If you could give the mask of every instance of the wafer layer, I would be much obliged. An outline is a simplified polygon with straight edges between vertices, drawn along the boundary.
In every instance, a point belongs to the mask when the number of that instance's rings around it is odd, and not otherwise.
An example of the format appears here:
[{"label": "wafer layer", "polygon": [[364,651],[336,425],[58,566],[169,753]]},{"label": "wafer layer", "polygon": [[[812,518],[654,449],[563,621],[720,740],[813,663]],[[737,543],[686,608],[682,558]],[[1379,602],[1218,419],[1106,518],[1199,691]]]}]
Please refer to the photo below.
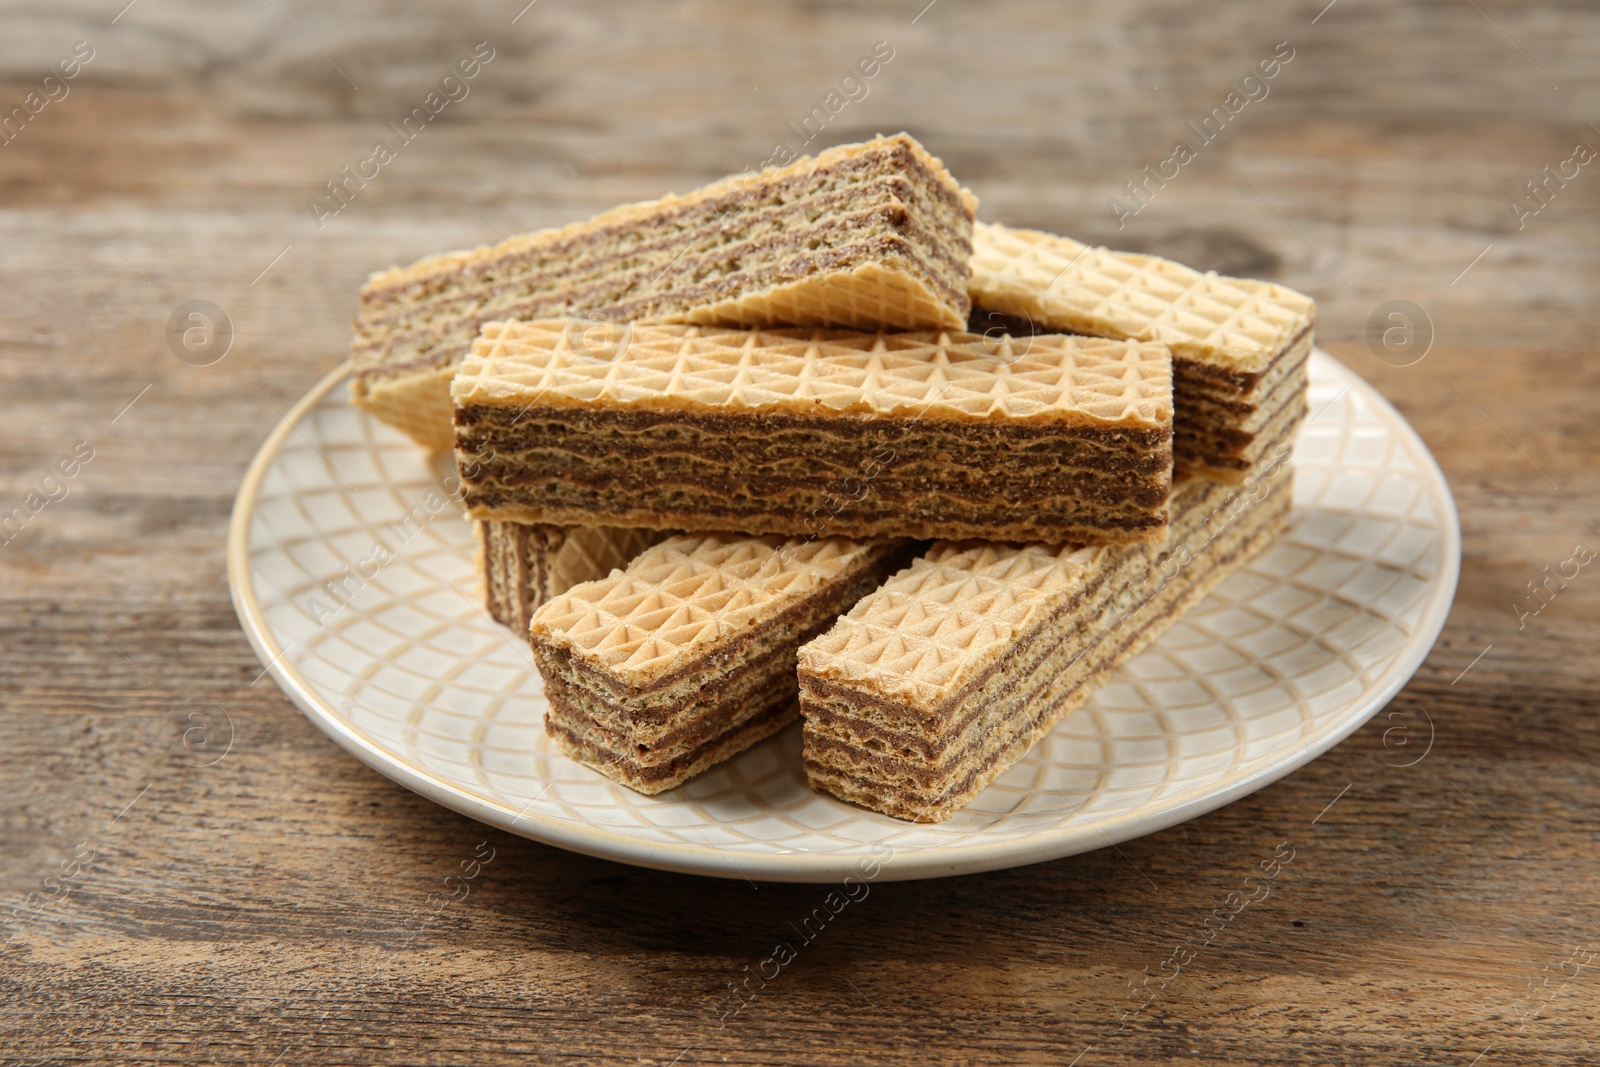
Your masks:
[{"label": "wafer layer", "polygon": [[1159,344],[1042,335],[1016,342],[957,333],[869,334],[819,330],[744,331],[685,326],[632,326],[615,329],[604,360],[593,357],[595,331],[571,320],[487,324],[452,386],[467,510],[473,517],[574,525],[598,524],[797,535],[972,537],[1056,542],[1158,539],[1163,536],[1171,477],[1170,356]]},{"label": "wafer layer", "polygon": [[1158,341],[1173,350],[1175,423],[1175,467],[1237,484],[1261,450],[1263,427],[1305,383],[1299,375],[1312,346],[1315,305],[1309,298],[1277,284],[1204,273],[1159,257],[1112,251],[1041,232],[978,222],[975,227],[972,291],[975,326],[990,330],[996,323],[986,312],[998,313],[1011,332],[1062,330],[1100,336]]},{"label": "wafer layer", "polygon": [[477,529],[479,575],[482,580],[486,608],[493,619],[526,636],[533,612],[549,599],[578,584],[602,578],[665,536],[657,531],[615,527],[569,527],[503,522],[478,522]]},{"label": "wafer layer", "polygon": [[1186,479],[1174,493],[1172,537],[1167,546],[1125,545],[1076,549],[942,542],[867,598],[825,634],[801,648],[798,667],[805,728],[804,761],[811,784],[846,800],[904,819],[932,823],[948,819],[1103,682],[1111,670],[1145,645],[1227,575],[1267,544],[1286,519],[1292,495],[1288,466],[1279,464],[1238,489],[1201,479]]},{"label": "wafer layer", "polygon": [[574,758],[639,791],[652,794],[670,789],[783,727],[797,716],[795,651],[907,559],[913,545],[907,541],[864,543],[831,538],[810,541],[706,535],[675,537],[647,549],[624,570],[568,590],[537,611],[530,631],[535,661],[546,682],[548,733]]},{"label": "wafer layer", "polygon": [[450,448],[449,378],[485,321],[571,314],[612,321],[686,322],[737,326],[828,325],[872,329],[959,328],[967,318],[971,223],[976,202],[917,141],[903,134],[827,150],[781,168],[726,179],[689,194],[619,207],[582,223],[512,238],[495,246],[439,255],[373,275],[363,288],[352,348],[352,400],[437,451]]},{"label": "wafer layer", "polygon": [[1182,467],[1182,473],[1234,485],[1243,484],[1280,440],[1304,419],[1307,413],[1308,371],[1303,361],[1291,374],[1276,386],[1261,406],[1231,422],[1200,424],[1191,419],[1185,432],[1175,429],[1175,450],[1180,436],[1189,459]]}]

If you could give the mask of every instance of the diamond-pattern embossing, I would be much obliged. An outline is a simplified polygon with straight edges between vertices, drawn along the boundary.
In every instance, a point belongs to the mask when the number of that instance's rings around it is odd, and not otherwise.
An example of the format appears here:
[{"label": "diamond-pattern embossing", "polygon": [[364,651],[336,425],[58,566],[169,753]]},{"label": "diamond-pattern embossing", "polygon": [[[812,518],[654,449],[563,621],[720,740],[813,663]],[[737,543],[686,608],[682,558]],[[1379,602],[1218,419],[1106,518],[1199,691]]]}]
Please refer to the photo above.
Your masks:
[{"label": "diamond-pattern embossing", "polygon": [[600,403],[650,409],[668,408],[714,412],[817,412],[966,420],[998,419],[1156,427],[1171,424],[1171,354],[1160,344],[1051,335],[1015,339],[942,332],[874,333],[796,329],[740,331],[690,326],[632,326],[609,329],[605,359],[597,359],[581,320],[487,323],[451,386],[457,408],[479,405],[568,405]]},{"label": "diamond-pattern embossing", "polygon": [[969,287],[975,304],[988,310],[1030,319],[1052,327],[1164,343],[1178,356],[1236,364],[1242,371],[1257,371],[1313,320],[1316,306],[1310,298],[1277,284],[1216,275],[1154,256],[1111,251],[1055,235],[981,222],[975,224],[973,274]]},{"label": "diamond-pattern embossing", "polygon": [[646,685],[663,671],[705,655],[720,639],[772,618],[843,575],[872,550],[870,544],[838,538],[810,540],[714,534],[677,536],[647,549],[624,570],[578,586],[546,603],[534,616],[533,630],[537,639],[558,643],[583,659],[633,685]]},{"label": "diamond-pattern embossing", "polygon": [[974,547],[940,544],[858,604],[830,630],[800,649],[800,666],[842,684],[863,687],[871,693],[924,708],[936,705],[943,695],[957,691],[1013,645],[1013,636],[1031,630],[1061,599],[1080,589],[1100,549],[1032,546],[1019,549],[983,544]]},{"label": "diamond-pattern embossing", "polygon": [[[1370,388],[1320,352],[1311,363],[1310,411],[1295,450],[1295,511],[1286,534],[1113,675],[1111,681],[946,824],[916,826],[847,805],[805,785],[795,727],[668,793],[642,797],[565,757],[542,733],[544,701],[529,649],[485,616],[475,595],[470,526],[449,507],[400,542],[393,525],[438,486],[449,468],[430,464],[405,436],[343,404],[342,386],[334,382],[264,449],[259,484],[246,480],[235,537],[236,599],[263,660],[318,724],[373,766],[428,795],[515,832],[626,861],[738,877],[837,880],[887,845],[884,879],[992,868],[1106,846],[1216,806],[1289,771],[1356,729],[1416,667],[1442,624],[1454,587],[1459,536],[1448,490],[1419,440]],[[343,599],[330,596],[324,585],[382,541],[394,558]]]},{"label": "diamond-pattern embossing", "polygon": [[605,576],[666,535],[654,531],[621,527],[526,524],[510,521],[478,521],[475,536],[479,586],[486,607],[494,617],[517,633],[527,633],[532,611],[551,598],[580,583]]},{"label": "diamond-pattern embossing", "polygon": [[660,536],[654,531],[609,527],[559,527],[551,529],[546,555],[548,594],[557,595],[584,581],[625,565]]}]

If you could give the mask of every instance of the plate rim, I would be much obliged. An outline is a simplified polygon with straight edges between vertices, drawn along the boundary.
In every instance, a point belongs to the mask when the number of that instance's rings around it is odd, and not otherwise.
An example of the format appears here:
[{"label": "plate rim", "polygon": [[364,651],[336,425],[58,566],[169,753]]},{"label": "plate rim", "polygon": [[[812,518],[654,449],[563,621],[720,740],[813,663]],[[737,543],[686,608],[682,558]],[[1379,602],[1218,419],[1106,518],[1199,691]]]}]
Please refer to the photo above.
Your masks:
[{"label": "plate rim", "polygon": [[[250,573],[249,528],[262,483],[288,435],[296,431],[306,414],[353,373],[348,359],[325,375],[283,415],[255,454],[235,496],[227,537],[227,569],[232,603],[251,647],[284,694],[338,746],[373,770],[435,803],[506,832],[589,856],[677,873],[789,883],[828,883],[857,872],[865,854],[785,850],[759,854],[740,853],[735,862],[715,848],[668,842],[648,842],[608,829],[522,813],[506,818],[506,809],[459,786],[407,765],[340,718],[335,709],[284,657],[263,613]],[[1406,418],[1369,381],[1318,346],[1311,359],[1328,365],[1385,417],[1415,462],[1441,508],[1441,575],[1406,646],[1382,676],[1352,703],[1356,709],[1300,743],[1286,759],[1196,790],[1196,794],[1153,812],[1138,809],[1103,818],[1074,821],[1071,814],[1023,838],[951,851],[939,845],[894,848],[880,864],[873,880],[895,881],[979,873],[1051,860],[1111,846],[1160,831],[1218,809],[1270,785],[1331,750],[1371,720],[1410,681],[1433,648],[1453,606],[1459,580],[1461,535],[1458,510],[1449,483],[1434,456]]]}]

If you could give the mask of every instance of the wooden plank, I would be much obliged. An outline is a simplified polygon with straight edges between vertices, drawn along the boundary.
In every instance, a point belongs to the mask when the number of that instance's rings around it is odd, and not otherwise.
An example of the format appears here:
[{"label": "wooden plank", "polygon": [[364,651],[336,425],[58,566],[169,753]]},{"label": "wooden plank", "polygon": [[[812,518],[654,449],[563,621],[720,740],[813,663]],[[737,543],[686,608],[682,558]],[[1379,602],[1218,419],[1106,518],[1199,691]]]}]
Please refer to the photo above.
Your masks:
[{"label": "wooden plank", "polygon": [[[0,251],[0,501],[18,498],[81,441],[95,450],[70,490],[0,551],[1,894],[19,905],[68,859],[94,852],[64,900],[6,925],[0,962],[0,1037],[16,1062],[439,1063],[505,1057],[621,1063],[1079,1062],[1589,1064],[1599,1043],[1595,959],[1599,586],[1580,580],[1521,631],[1513,607],[1529,581],[1600,523],[1593,336],[1600,321],[1600,172],[1586,167],[1519,229],[1510,201],[1595,131],[1600,13],[1588,4],[1211,5],[1202,20],[1151,3],[853,6],[619,5],[474,4],[446,15],[423,4],[243,5],[147,0],[13,13],[0,52],[0,106],[14,107],[80,39],[96,56],[0,153],[6,243]],[[264,679],[230,609],[222,545],[233,494],[252,453],[286,408],[344,355],[356,288],[369,270],[695,185],[758,160],[880,39],[895,57],[816,143],[905,128],[924,138],[982,198],[986,217],[1282,280],[1318,297],[1322,343],[1396,402],[1434,450],[1458,494],[1465,540],[1461,592],[1439,645],[1389,710],[1321,761],[1222,811],[1112,850],[991,875],[873,887],[736,1016],[733,991],[820,888],[720,882],[632,869],[515,839],[433,806],[345,757]],[[482,40],[496,52],[471,87],[319,230],[307,203]],[[1107,204],[1283,40],[1295,57],[1235,120],[1121,229]],[[1283,880],[1136,1013],[1145,979],[1278,841],[1297,849]],[[190,298],[224,306],[237,333],[226,359],[190,367],[166,348],[166,316]],[[1399,367],[1368,343],[1369,319],[1395,298],[1424,307],[1434,336],[1426,359]],[[424,923],[428,894],[481,841],[496,854],[469,898]],[[199,767],[183,731],[231,722],[232,748],[215,766]],[[1427,757],[1402,767],[1387,728],[1434,723]]]}]

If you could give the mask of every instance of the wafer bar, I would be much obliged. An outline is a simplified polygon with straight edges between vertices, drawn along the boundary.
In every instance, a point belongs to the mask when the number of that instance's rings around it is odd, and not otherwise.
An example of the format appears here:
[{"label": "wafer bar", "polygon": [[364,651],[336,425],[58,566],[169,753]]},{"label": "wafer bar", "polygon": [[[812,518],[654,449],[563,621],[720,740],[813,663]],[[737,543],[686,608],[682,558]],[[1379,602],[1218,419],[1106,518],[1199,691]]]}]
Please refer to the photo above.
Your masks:
[{"label": "wafer bar", "polygon": [[810,784],[845,800],[906,820],[940,823],[953,815],[1106,680],[1110,671],[1142,648],[1226,576],[1268,544],[1287,519],[1292,495],[1290,470],[1282,463],[1268,464],[1243,488],[1188,477],[1174,491],[1172,537],[1165,547],[1140,544],[1080,548],[941,542],[866,598],[826,633],[801,648],[798,663],[804,730],[803,759]]},{"label": "wafer bar", "polygon": [[659,531],[614,527],[569,527],[492,521],[476,523],[478,567],[486,609],[493,619],[526,636],[534,611],[546,601],[580,583],[600,578],[625,565],[644,549],[667,536]]},{"label": "wafer bar", "polygon": [[1313,345],[1314,301],[1275,283],[1221,276],[1148,255],[1112,251],[1042,232],[979,222],[975,227],[972,292],[974,330],[1006,329],[1015,334],[1044,329],[1162,342],[1173,351],[1174,450],[1175,468],[1236,485],[1244,480],[1304,394],[1307,359]]},{"label": "wafer bar", "polygon": [[603,358],[596,356],[595,328],[572,320],[487,324],[453,384],[464,505],[474,518],[797,535],[960,537],[1051,542],[1157,540],[1164,536],[1171,479],[1170,355],[1160,344],[1044,335],[1017,340],[945,332],[860,333],[832,330],[730,330],[682,325],[609,327]]},{"label": "wafer bar", "polygon": [[546,731],[567,754],[641,793],[652,794],[670,789],[781,729],[798,716],[795,651],[909,558],[914,544],[904,541],[865,543],[832,538],[805,541],[713,535],[679,535],[647,549],[626,568],[553,598],[535,613],[531,634],[535,661],[546,682]]},{"label": "wafer bar", "polygon": [[869,329],[961,327],[967,319],[971,221],[976,201],[914,138],[901,134],[829,149],[780,168],[725,179],[688,194],[617,207],[585,222],[508,239],[495,246],[438,255],[373,275],[362,289],[352,348],[352,401],[438,452],[451,447],[449,380],[485,321],[576,314],[602,320],[700,323],[739,326],[830,325]]}]

